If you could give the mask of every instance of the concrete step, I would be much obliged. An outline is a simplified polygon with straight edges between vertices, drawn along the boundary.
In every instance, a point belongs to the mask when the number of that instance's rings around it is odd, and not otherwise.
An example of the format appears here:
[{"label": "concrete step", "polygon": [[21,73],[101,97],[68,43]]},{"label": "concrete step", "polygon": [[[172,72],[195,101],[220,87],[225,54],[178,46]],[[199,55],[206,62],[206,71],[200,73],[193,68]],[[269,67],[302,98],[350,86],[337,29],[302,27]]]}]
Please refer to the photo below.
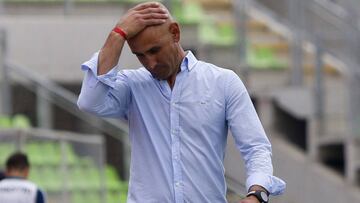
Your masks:
[{"label": "concrete step", "polygon": [[214,10],[212,9],[219,10],[232,10],[233,3],[232,0],[191,0],[201,3],[206,9],[209,9]]}]

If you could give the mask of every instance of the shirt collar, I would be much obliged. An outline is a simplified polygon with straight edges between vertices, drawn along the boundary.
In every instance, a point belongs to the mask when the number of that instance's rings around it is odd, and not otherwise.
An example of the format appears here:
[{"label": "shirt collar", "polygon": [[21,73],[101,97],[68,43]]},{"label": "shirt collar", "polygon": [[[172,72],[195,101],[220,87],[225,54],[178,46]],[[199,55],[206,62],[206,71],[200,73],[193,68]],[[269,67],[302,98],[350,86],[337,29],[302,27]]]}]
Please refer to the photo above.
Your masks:
[{"label": "shirt collar", "polygon": [[187,51],[186,55],[183,60],[181,64],[181,71],[185,70],[186,68],[189,71],[191,71],[194,67],[198,60],[197,59],[190,50],[188,51]]},{"label": "shirt collar", "polygon": [[14,176],[6,176],[5,179],[26,179],[24,177]]}]

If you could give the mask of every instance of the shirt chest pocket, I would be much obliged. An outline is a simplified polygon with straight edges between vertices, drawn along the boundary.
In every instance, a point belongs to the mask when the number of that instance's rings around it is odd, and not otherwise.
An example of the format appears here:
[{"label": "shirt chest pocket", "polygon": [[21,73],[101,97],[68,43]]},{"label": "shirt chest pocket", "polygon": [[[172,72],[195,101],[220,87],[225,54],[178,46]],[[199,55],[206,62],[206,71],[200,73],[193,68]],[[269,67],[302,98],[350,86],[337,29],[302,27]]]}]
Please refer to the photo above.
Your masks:
[{"label": "shirt chest pocket", "polygon": [[223,118],[223,114],[225,113],[223,104],[217,98],[212,96],[209,94],[203,94],[201,95],[194,95],[192,98],[186,99],[180,102],[180,114],[181,112],[183,118],[186,119],[190,122],[201,124],[209,124],[218,120],[222,120]]}]

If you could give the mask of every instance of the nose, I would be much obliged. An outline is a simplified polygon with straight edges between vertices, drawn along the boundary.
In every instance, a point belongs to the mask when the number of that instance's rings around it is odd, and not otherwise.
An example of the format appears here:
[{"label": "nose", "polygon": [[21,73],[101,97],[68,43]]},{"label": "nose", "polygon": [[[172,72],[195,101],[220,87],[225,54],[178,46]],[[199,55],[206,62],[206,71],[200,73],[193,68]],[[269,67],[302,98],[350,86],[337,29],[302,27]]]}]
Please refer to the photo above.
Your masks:
[{"label": "nose", "polygon": [[148,55],[147,58],[147,65],[150,70],[154,70],[157,64],[157,60],[155,56],[152,55]]}]

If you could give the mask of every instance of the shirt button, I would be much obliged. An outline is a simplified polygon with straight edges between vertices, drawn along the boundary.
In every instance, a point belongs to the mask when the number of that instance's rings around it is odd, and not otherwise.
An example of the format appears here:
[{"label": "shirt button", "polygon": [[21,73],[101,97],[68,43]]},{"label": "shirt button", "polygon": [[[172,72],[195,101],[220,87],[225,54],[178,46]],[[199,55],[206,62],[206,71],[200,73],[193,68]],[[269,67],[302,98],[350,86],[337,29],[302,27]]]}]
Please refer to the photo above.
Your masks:
[{"label": "shirt button", "polygon": [[178,160],[179,157],[177,156],[173,157],[176,159],[174,160]]},{"label": "shirt button", "polygon": [[175,185],[177,187],[181,186],[180,185],[180,182],[176,182]]}]

